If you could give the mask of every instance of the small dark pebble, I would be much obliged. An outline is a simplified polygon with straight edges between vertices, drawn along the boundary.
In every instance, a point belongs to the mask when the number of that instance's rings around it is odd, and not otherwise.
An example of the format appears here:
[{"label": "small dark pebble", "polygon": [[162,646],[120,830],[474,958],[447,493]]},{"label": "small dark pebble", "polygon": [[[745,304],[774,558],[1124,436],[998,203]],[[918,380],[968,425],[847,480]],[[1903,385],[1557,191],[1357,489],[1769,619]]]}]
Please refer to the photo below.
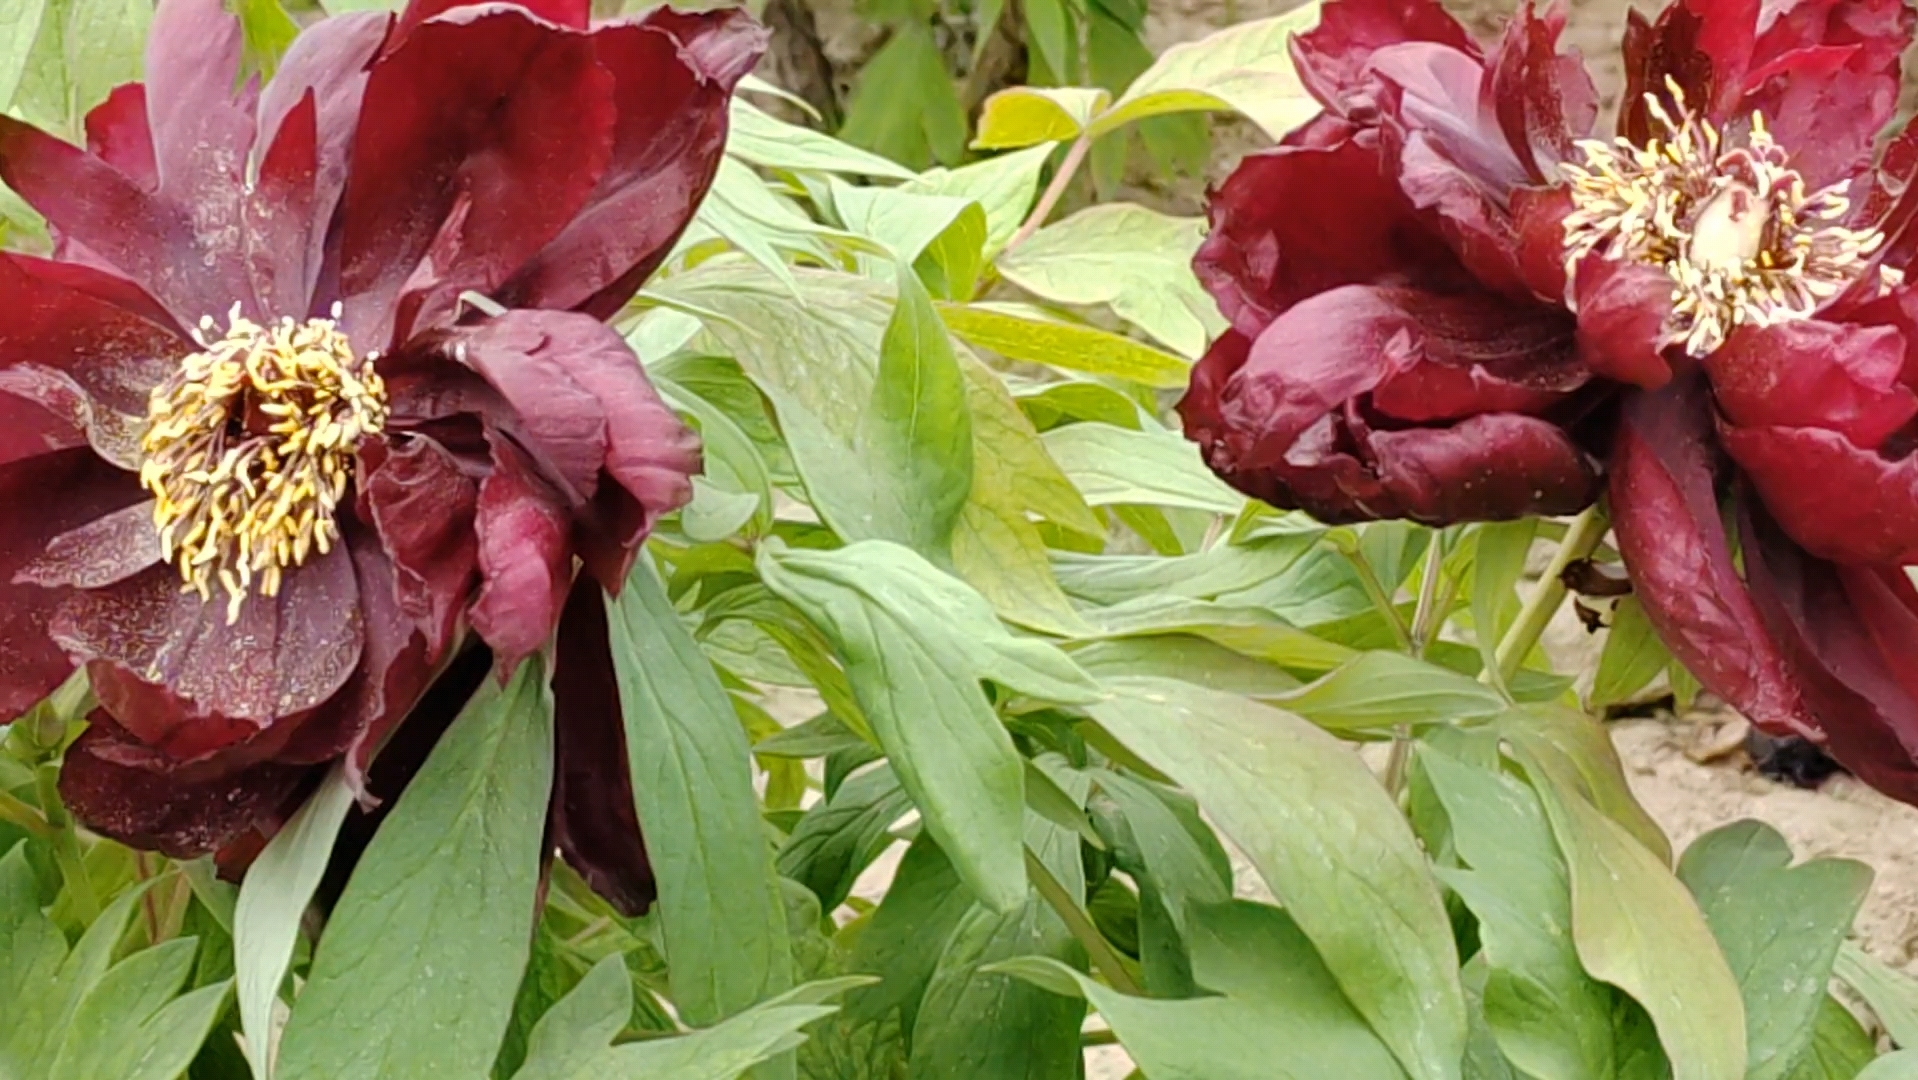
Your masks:
[{"label": "small dark pebble", "polygon": [[1804,789],[1816,789],[1826,778],[1846,770],[1816,744],[1797,736],[1774,738],[1753,728],[1746,737],[1745,749],[1759,772],[1772,780]]}]

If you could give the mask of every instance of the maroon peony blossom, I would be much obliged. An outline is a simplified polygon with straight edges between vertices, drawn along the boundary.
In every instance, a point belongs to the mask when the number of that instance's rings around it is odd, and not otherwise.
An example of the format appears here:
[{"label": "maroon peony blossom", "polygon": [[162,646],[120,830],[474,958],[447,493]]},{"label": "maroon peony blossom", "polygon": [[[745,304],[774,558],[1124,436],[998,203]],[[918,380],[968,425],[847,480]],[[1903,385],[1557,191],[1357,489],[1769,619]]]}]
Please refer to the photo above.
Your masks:
[{"label": "maroon peony blossom", "polygon": [[1598,113],[1591,82],[1576,58],[1557,51],[1561,17],[1522,9],[1496,45],[1484,50],[1429,0],[1333,0],[1319,28],[1294,43],[1302,77],[1326,110],[1270,152],[1249,158],[1214,196],[1212,233],[1196,266],[1234,327],[1199,365],[1181,411],[1216,471],[1251,494],[1336,521],[1403,515],[1437,523],[1579,509],[1598,494],[1590,452],[1605,454],[1617,542],[1654,625],[1688,669],[1768,731],[1814,738],[1863,779],[1909,802],[1918,794],[1918,593],[1903,568],[1918,556],[1918,292],[1903,279],[1918,244],[1918,127],[1875,149],[1895,107],[1914,17],[1900,0],[1682,0],[1650,22],[1633,13],[1624,41],[1628,88],[1615,140],[1586,139]]},{"label": "maroon peony blossom", "polygon": [[[725,140],[730,90],[760,55],[764,34],[739,12],[654,13],[640,20],[589,27],[587,0],[413,1],[403,14],[365,13],[326,19],[302,33],[270,83],[241,82],[242,33],[220,0],[161,0],[151,34],[145,84],[122,87],[88,117],[86,150],[0,117],[0,177],[45,215],[57,243],[53,259],[0,255],[0,718],[20,713],[84,663],[101,706],[66,758],[61,791],[87,825],[126,842],[189,857],[271,827],[324,763],[343,757],[353,783],[467,638],[484,642],[504,671],[553,638],[575,580],[616,591],[653,521],[688,499],[698,441],[659,400],[624,341],[604,325],[667,255],[713,178]],[[616,713],[592,700],[559,716],[558,752],[569,798],[631,799],[629,781],[604,748],[621,737]],[[644,878],[637,832],[607,841],[614,870]],[[575,851],[590,877],[598,852]]]}]

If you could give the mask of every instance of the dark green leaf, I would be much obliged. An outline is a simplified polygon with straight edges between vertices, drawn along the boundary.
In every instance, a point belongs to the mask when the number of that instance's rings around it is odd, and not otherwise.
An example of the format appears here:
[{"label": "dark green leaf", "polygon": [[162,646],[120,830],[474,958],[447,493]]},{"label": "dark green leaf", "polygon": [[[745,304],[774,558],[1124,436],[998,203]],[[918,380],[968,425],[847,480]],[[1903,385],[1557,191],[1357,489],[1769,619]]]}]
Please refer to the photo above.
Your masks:
[{"label": "dark green leaf", "polygon": [[944,60],[928,25],[910,24],[897,28],[889,41],[862,66],[840,134],[846,140],[919,170],[936,162],[950,166],[958,163],[965,151],[966,118]]},{"label": "dark green leaf", "polygon": [[1876,1054],[1876,1044],[1847,1008],[1828,994],[1821,1003],[1816,1019],[1813,1040],[1788,1076],[1790,1080],[1854,1080]]},{"label": "dark green leaf", "polygon": [[887,830],[910,810],[913,803],[888,766],[883,765],[852,777],[838,787],[829,801],[814,806],[806,813],[779,852],[777,866],[781,874],[810,888],[825,911],[835,910],[850,893],[857,878],[893,841]]}]

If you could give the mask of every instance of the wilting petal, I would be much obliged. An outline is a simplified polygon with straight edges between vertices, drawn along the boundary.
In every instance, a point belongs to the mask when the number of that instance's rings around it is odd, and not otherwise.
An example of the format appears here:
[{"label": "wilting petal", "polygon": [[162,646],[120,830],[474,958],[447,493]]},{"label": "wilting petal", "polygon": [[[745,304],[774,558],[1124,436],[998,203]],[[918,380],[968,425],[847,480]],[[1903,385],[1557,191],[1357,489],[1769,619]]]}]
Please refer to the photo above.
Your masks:
[{"label": "wilting petal", "polygon": [[1563,9],[1552,9],[1540,18],[1528,0],[1508,24],[1503,37],[1485,61],[1491,96],[1500,125],[1512,149],[1528,167],[1534,183],[1557,180],[1556,165],[1574,157],[1573,141],[1590,136],[1598,114],[1598,94],[1579,56],[1559,52],[1559,38],[1566,24]]},{"label": "wilting petal", "polygon": [[566,860],[602,896],[630,917],[643,914],[656,897],[656,886],[641,831],[629,769],[621,704],[609,642],[604,595],[595,583],[583,576],[568,597],[558,639],[558,658],[553,679],[556,765],[551,817],[552,838]]},{"label": "wilting petal", "polygon": [[1648,389],[1657,389],[1671,381],[1673,371],[1662,355],[1660,341],[1673,304],[1671,279],[1660,269],[1643,264],[1609,260],[1595,256],[1586,258],[1578,267],[1573,285],[1577,301],[1579,350],[1584,363],[1596,374]]},{"label": "wilting petal", "polygon": [[641,23],[603,27],[593,35],[593,53],[613,76],[619,113],[609,166],[578,216],[500,291],[501,300],[514,307],[573,308],[605,320],[619,311],[672,250],[711,185],[726,143],[728,108],[733,89],[765,49],[766,33],[739,8],[687,14],[660,6]]},{"label": "wilting petal", "polygon": [[1620,103],[1619,132],[1640,146],[1651,136],[1652,126],[1643,95],[1654,92],[1670,106],[1667,79],[1677,82],[1689,105],[1717,123],[1733,115],[1742,96],[1755,45],[1761,0],[1678,0],[1662,10],[1655,22],[1647,23],[1637,11],[1628,11],[1623,47],[1626,86]]},{"label": "wilting petal", "polygon": [[1769,628],[1792,661],[1793,675],[1823,734],[1824,747],[1852,773],[1882,792],[1909,803],[1918,800],[1918,686],[1914,686],[1913,648],[1918,646],[1918,600],[1900,568],[1839,567],[1810,557],[1760,514],[1746,513],[1742,522],[1744,559],[1753,594]]},{"label": "wilting petal", "polygon": [[311,770],[265,763],[231,775],[198,783],[113,762],[101,753],[130,740],[100,711],[89,728],[66,752],[59,781],[62,800],[89,829],[137,848],[159,851],[174,858],[188,859],[207,854],[246,832],[293,794]]},{"label": "wilting petal", "polygon": [[[63,607],[53,626],[54,639],[80,658],[113,664],[135,678],[161,686],[186,703],[261,727],[314,708],[339,691],[358,663],[363,634],[351,559],[339,545],[287,573],[279,597],[249,596],[237,622],[229,626],[224,596],[203,602],[195,593],[181,593],[177,572],[161,566],[109,587],[77,594]],[[146,744],[163,749],[174,739],[200,740],[174,717],[121,715],[116,718]]]},{"label": "wilting petal", "polygon": [[494,292],[570,222],[594,190],[609,162],[616,119],[612,76],[594,61],[592,38],[529,18],[522,9],[493,5],[461,8],[420,25],[371,70],[352,151],[352,174],[342,202],[341,285],[351,332],[365,348],[389,349],[419,327],[450,323],[461,291]]},{"label": "wilting petal", "polygon": [[1814,428],[1766,427],[1721,427],[1720,436],[1727,450],[1749,476],[1771,515],[1798,544],[1817,557],[1845,563],[1868,565],[1918,564],[1918,456],[1886,457],[1875,451],[1862,449],[1837,432]]},{"label": "wilting petal", "polygon": [[1918,412],[1918,398],[1899,381],[1907,347],[1902,335],[1892,328],[1846,325],[1807,320],[1736,331],[1722,347],[1703,359],[1720,412],[1731,427],[1817,427],[1840,433],[1860,449],[1874,450]]},{"label": "wilting petal", "polygon": [[1340,285],[1402,283],[1441,289],[1471,281],[1441,239],[1424,222],[1383,168],[1375,132],[1362,132],[1333,121],[1322,127],[1321,145],[1289,145],[1247,156],[1212,196],[1209,206],[1211,230],[1194,259],[1194,271],[1238,332],[1254,337],[1288,308],[1306,298]]},{"label": "wilting petal", "polygon": [[145,84],[131,83],[115,88],[104,101],[89,112],[85,120],[88,150],[132,179],[150,192],[159,189],[159,175],[148,117]]},{"label": "wilting petal", "polygon": [[1734,564],[1714,488],[1717,454],[1711,442],[1710,402],[1702,379],[1693,378],[1631,396],[1609,463],[1611,508],[1617,543],[1647,615],[1669,649],[1700,682],[1770,733],[1817,734],[1777,645],[1767,633]]},{"label": "wilting petal", "polygon": [[1365,91],[1367,69],[1375,53],[1382,48],[1409,41],[1436,42],[1474,55],[1478,50],[1469,33],[1435,0],[1334,0],[1323,7],[1316,28],[1293,39],[1292,50],[1302,80],[1317,99],[1333,112],[1348,116],[1364,113],[1371,102]]},{"label": "wilting petal", "polygon": [[493,438],[493,471],[480,485],[476,522],[481,588],[467,615],[473,627],[495,652],[502,675],[510,673],[524,657],[542,646],[556,629],[571,577],[570,519],[561,497],[536,475],[531,464],[507,438]]},{"label": "wilting petal", "polygon": [[399,440],[369,442],[359,453],[360,494],[391,564],[398,606],[425,630],[435,651],[444,646],[477,581],[477,540],[473,529],[479,487],[437,443],[423,435]]},{"label": "wilting petal", "polygon": [[72,449],[0,466],[0,505],[10,508],[0,519],[0,719],[12,719],[56,688],[73,671],[73,662],[51,638],[48,626],[57,608],[71,595],[69,591],[16,582],[16,574],[40,557],[53,537],[119,511],[143,498],[135,479],[104,463],[86,449]]}]

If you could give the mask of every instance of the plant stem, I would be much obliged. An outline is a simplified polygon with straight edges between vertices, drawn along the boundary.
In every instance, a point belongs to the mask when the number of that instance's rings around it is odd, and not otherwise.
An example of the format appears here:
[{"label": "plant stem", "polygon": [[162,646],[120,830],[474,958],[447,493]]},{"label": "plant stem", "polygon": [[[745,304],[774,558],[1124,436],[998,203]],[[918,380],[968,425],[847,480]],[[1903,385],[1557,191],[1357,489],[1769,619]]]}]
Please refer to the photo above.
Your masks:
[{"label": "plant stem", "polygon": [[1081,1033],[1081,1043],[1082,1047],[1117,1045],[1119,1041],[1115,1032],[1108,1029],[1086,1031]]},{"label": "plant stem", "polygon": [[66,810],[58,792],[59,765],[53,761],[37,766],[36,777],[42,812],[52,832],[51,841],[54,857],[74,902],[75,914],[82,923],[89,924],[98,916],[100,909],[96,893],[86,870],[74,820]]},{"label": "plant stem", "polygon": [[[1422,657],[1445,620],[1438,601],[1439,579],[1443,576],[1444,550],[1442,531],[1434,530],[1428,543],[1410,635],[1410,654],[1416,658]],[[1387,789],[1396,799],[1403,791],[1412,739],[1409,724],[1395,725],[1390,753],[1385,767],[1384,782]],[[1444,607],[1449,608],[1453,593],[1448,589]]]},{"label": "plant stem", "polygon": [[1143,996],[1144,991],[1131,976],[1118,953],[1092,922],[1077,899],[1073,897],[1029,847],[1024,853],[1028,874],[1037,890],[1086,949],[1092,966],[1099,971],[1113,988],[1130,996]]},{"label": "plant stem", "polygon": [[1040,229],[1057,205],[1091,149],[1092,139],[1083,133],[1071,146],[1052,179],[1027,218],[999,252],[1002,256],[1015,249]]},{"label": "plant stem", "polygon": [[0,821],[12,824],[39,838],[50,839],[53,833],[45,818],[32,805],[5,791],[0,789]]},{"label": "plant stem", "polygon": [[1379,580],[1369,561],[1357,547],[1340,545],[1339,550],[1355,568],[1363,589],[1387,622],[1399,650],[1410,654],[1414,652],[1411,635],[1402,616]]},{"label": "plant stem", "polygon": [[[1501,682],[1509,683],[1541,636],[1565,598],[1567,590],[1562,578],[1563,572],[1572,562],[1589,557],[1609,530],[1609,519],[1597,504],[1579,514],[1571,524],[1533,594],[1527,598],[1515,622],[1496,648],[1495,659]],[[1491,682],[1491,671],[1481,674],[1481,681]]]}]

